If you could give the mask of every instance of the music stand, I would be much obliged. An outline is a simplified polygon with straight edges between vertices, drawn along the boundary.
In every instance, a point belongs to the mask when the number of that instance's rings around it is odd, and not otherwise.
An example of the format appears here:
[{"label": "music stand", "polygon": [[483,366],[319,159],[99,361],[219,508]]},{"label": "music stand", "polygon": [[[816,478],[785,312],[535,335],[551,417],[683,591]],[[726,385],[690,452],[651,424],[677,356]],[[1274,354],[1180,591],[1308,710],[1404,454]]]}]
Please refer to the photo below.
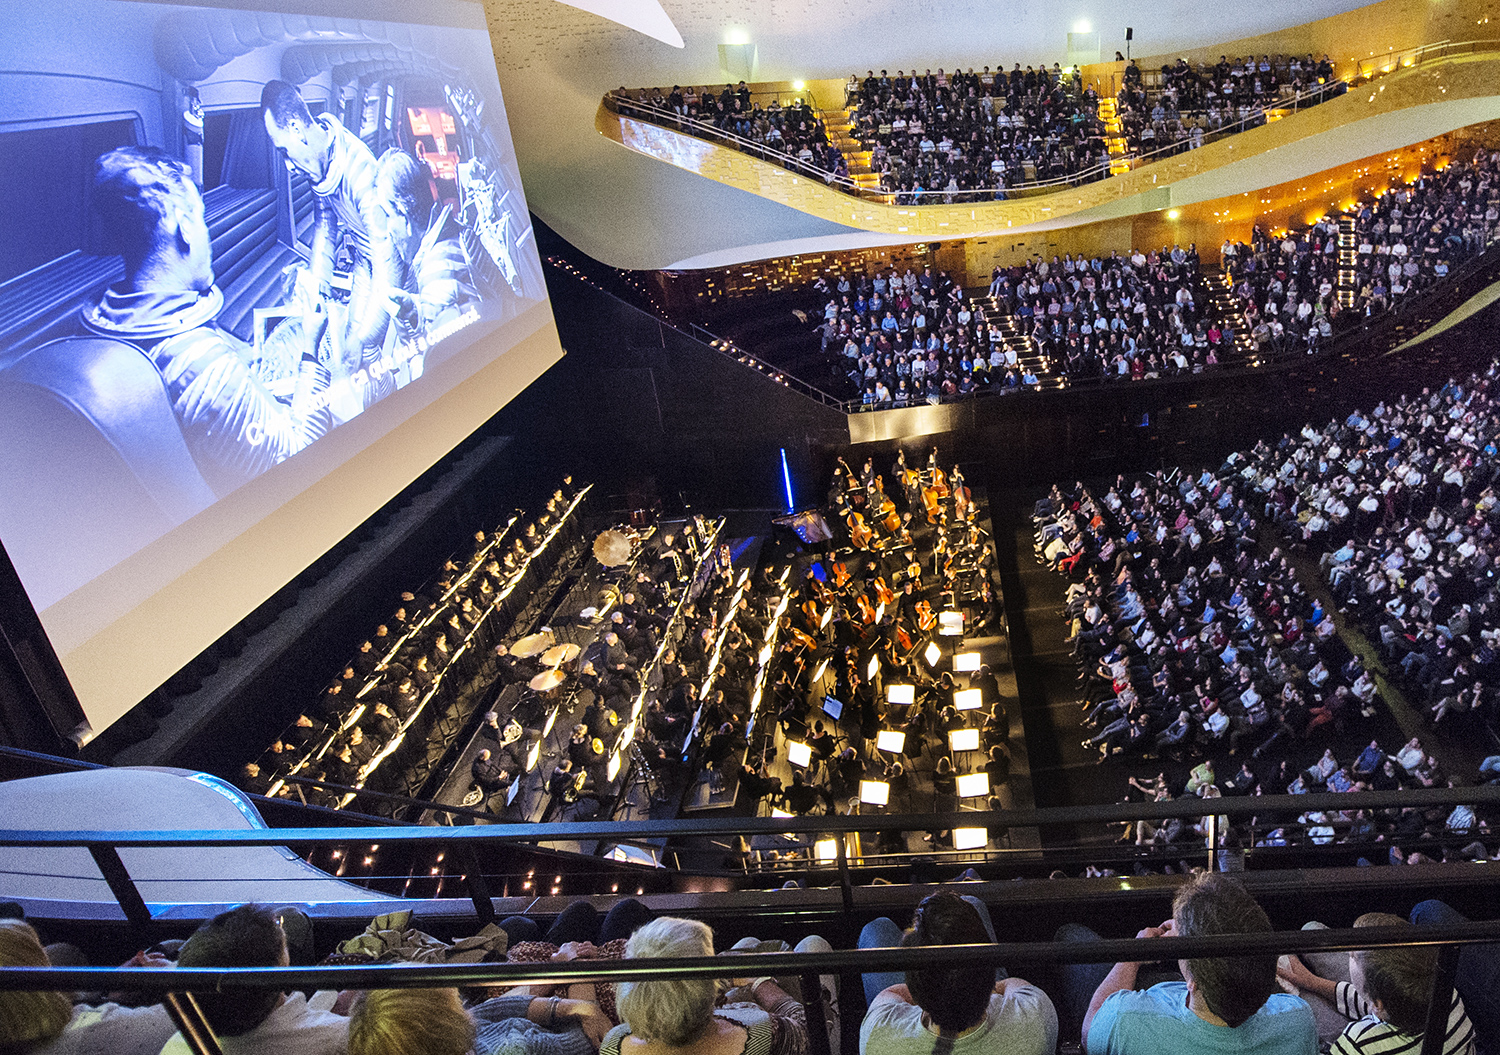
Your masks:
[{"label": "music stand", "polygon": [[979,749],[980,733],[978,729],[969,728],[952,730],[949,734],[950,748],[954,751],[975,751]]},{"label": "music stand", "polygon": [[793,741],[787,743],[786,755],[788,762],[793,765],[805,768],[811,765],[812,753],[809,744]]},{"label": "music stand", "polygon": [[886,687],[888,704],[897,705],[909,705],[915,702],[915,686],[910,684],[891,684]]},{"label": "music stand", "polygon": [[825,695],[822,704],[822,710],[836,722],[840,719],[844,703],[831,695]]},{"label": "music stand", "polygon": [[968,652],[964,653],[956,653],[953,657],[953,668],[954,672],[970,673],[979,671],[981,664],[981,655],[976,652]]},{"label": "music stand", "polygon": [[982,771],[978,773],[959,775],[956,780],[956,790],[958,797],[975,797],[988,795],[990,788],[988,773]]},{"label": "music stand", "polygon": [[953,842],[955,850],[972,850],[983,849],[988,846],[988,830],[984,828],[954,828],[952,832]]},{"label": "music stand", "polygon": [[962,612],[950,610],[939,613],[939,634],[943,636],[962,636],[964,632],[964,622]]},{"label": "music stand", "polygon": [[861,780],[859,784],[859,799],[861,803],[879,806],[887,806],[889,799],[890,787],[888,782],[883,781]]},{"label": "music stand", "polygon": [[982,694],[980,689],[965,689],[956,691],[953,696],[954,705],[957,710],[962,711],[978,709],[982,706]]},{"label": "music stand", "polygon": [[877,749],[895,754],[903,754],[907,733],[900,730],[881,730],[877,733],[876,742]]},{"label": "music stand", "polygon": [[513,805],[519,793],[524,775],[519,773],[512,782],[506,797],[506,802],[507,806]]}]

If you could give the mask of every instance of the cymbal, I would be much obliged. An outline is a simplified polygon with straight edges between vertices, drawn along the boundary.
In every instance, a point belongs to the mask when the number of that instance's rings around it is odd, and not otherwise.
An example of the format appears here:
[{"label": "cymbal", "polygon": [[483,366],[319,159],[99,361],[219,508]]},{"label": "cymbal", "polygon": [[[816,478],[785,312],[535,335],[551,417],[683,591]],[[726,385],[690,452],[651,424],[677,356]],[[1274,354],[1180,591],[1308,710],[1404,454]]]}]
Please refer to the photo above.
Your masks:
[{"label": "cymbal", "polygon": [[629,538],[621,532],[612,529],[602,532],[596,539],[593,546],[594,557],[605,567],[614,567],[628,563],[631,553],[631,544]]},{"label": "cymbal", "polygon": [[575,660],[581,654],[581,647],[574,643],[562,643],[548,649],[542,654],[541,661],[544,666],[555,668]]},{"label": "cymbal", "polygon": [[548,691],[562,684],[566,679],[566,675],[555,669],[551,669],[538,674],[528,683],[530,688],[537,691]]},{"label": "cymbal", "polygon": [[511,654],[523,658],[540,655],[555,644],[555,638],[551,631],[542,631],[525,636],[518,640],[510,649]]}]

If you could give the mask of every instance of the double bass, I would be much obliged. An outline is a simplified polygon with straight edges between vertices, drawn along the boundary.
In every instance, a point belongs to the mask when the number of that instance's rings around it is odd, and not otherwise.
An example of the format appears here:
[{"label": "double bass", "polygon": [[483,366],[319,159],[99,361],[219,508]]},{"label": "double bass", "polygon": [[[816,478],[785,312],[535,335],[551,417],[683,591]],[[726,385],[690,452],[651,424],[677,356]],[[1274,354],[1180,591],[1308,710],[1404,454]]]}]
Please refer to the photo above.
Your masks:
[{"label": "double bass", "polygon": [[845,519],[849,529],[851,543],[855,549],[867,550],[871,548],[874,541],[874,530],[865,522],[863,514],[857,511],[851,511]]}]

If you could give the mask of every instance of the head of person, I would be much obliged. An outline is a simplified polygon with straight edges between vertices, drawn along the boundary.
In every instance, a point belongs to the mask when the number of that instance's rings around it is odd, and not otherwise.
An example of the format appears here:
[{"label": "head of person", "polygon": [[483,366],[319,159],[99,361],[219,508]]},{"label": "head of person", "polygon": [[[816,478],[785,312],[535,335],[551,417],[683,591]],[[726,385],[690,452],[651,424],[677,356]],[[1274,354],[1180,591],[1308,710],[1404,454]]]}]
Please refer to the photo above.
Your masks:
[{"label": "head of person", "polygon": [[93,199],[111,248],[123,257],[127,283],[135,292],[150,284],[154,288],[205,292],[213,286],[212,249],[202,198],[186,165],[155,147],[123,146],[103,154],[96,160],[93,181]]},{"label": "head of person", "polygon": [[[255,967],[288,966],[289,960],[283,929],[268,908],[254,904],[245,904],[216,916],[201,925],[181,948],[177,963],[183,967]],[[232,990],[198,994],[198,1000],[207,1021],[217,1035],[242,1036],[259,1026],[279,1005],[283,994],[274,990]]]},{"label": "head of person", "polygon": [[[1191,959],[1178,962],[1185,979],[1210,1011],[1231,1027],[1238,1026],[1257,1012],[1266,1002],[1276,985],[1276,954]],[[1173,905],[1173,918],[1177,935],[1187,937],[1263,933],[1273,930],[1267,915],[1239,881],[1225,874],[1198,874],[1177,892]]]},{"label": "head of person", "polygon": [[[375,189],[377,200],[386,220],[388,232],[402,259],[410,261],[427,230],[434,199],[428,169],[408,152],[393,146],[378,158]],[[483,533],[478,533],[475,540],[483,542]]]},{"label": "head of person", "polygon": [[374,990],[361,993],[351,1009],[348,1043],[348,1055],[467,1055],[475,1040],[475,1026],[462,1005],[457,989]]},{"label": "head of person", "polygon": [[[635,1037],[670,1047],[683,1047],[704,1035],[711,1024],[716,990],[716,982],[706,977],[619,983],[616,1004],[621,1020],[627,1024]],[[640,927],[629,938],[625,954],[628,959],[713,956],[713,931],[703,922],[662,916]]]},{"label": "head of person", "polygon": [[[992,990],[993,974],[985,970],[976,970],[970,964],[951,967],[934,967],[911,970],[906,973],[906,981],[913,1000],[943,1033],[954,1033],[973,1027],[985,1016]],[[903,936],[902,947],[959,944],[987,944],[990,939],[977,910],[960,896],[946,891],[927,896],[917,907],[912,926]]]},{"label": "head of person", "polygon": [[[1436,950],[1432,946],[1355,950],[1350,953],[1350,978],[1352,984],[1366,995],[1375,1008],[1377,1015],[1403,1033],[1417,1035],[1425,1031],[1427,1006],[1436,964]],[[1409,925],[1405,918],[1385,913],[1366,913],[1355,920],[1354,927],[1392,927]]]},{"label": "head of person", "polygon": [[314,119],[296,87],[284,81],[272,80],[263,87],[260,106],[264,124],[273,145],[280,156],[315,182],[321,181],[327,173],[331,158],[332,134],[326,126]]},{"label": "head of person", "polygon": [[[0,1051],[24,1052],[47,1044],[59,1037],[72,1017],[72,1004],[67,994],[56,992],[0,991]],[[18,919],[0,919],[0,967],[51,967],[46,953],[35,932],[29,925]]]}]

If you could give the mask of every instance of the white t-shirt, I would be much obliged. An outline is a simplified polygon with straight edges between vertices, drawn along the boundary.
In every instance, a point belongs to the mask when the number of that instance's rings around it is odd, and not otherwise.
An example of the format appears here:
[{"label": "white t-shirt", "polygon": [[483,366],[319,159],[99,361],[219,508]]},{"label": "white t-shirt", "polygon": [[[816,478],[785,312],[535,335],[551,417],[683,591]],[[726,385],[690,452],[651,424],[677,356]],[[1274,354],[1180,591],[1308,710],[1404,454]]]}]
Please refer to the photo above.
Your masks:
[{"label": "white t-shirt", "polygon": [[[955,1039],[949,1050],[952,1055],[1052,1055],[1057,1046],[1058,1026],[1056,1011],[1047,995],[1034,985],[1011,985],[1004,996],[992,995],[986,1018],[975,1031]],[[921,1008],[902,1000],[887,997],[875,999],[861,1026],[859,1049],[861,1055],[931,1055],[938,1036],[923,1025]]]},{"label": "white t-shirt", "polygon": [[60,1036],[50,1043],[33,1049],[34,1055],[92,1055],[97,1052],[112,1055],[155,1055],[177,1029],[162,1005],[131,1009],[110,1002],[96,1006],[79,1005],[74,1008],[73,1016]]},{"label": "white t-shirt", "polygon": [[[243,1035],[219,1038],[224,1055],[343,1055],[347,1050],[349,1019],[330,1011],[339,994],[325,991],[315,993],[310,1001],[301,993],[290,994],[259,1026]],[[191,1055],[191,1050],[180,1034],[174,1034],[161,1050],[161,1055]]]}]

